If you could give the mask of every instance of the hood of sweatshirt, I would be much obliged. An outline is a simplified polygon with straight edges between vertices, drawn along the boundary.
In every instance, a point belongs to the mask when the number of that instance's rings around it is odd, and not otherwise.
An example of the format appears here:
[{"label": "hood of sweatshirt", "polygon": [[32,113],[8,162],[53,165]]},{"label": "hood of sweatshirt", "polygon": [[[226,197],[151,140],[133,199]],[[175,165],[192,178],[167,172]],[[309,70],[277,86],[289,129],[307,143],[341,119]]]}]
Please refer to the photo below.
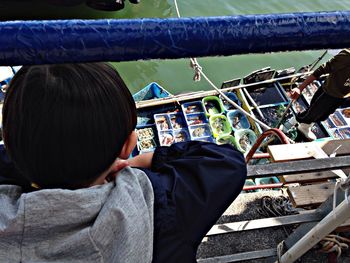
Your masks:
[{"label": "hood of sweatshirt", "polygon": [[152,186],[146,175],[140,170],[127,167],[118,174],[115,181],[107,184],[76,190],[48,189],[23,194],[20,187],[11,185],[0,185],[0,257],[2,262],[151,262],[153,249],[153,207],[154,199]]}]

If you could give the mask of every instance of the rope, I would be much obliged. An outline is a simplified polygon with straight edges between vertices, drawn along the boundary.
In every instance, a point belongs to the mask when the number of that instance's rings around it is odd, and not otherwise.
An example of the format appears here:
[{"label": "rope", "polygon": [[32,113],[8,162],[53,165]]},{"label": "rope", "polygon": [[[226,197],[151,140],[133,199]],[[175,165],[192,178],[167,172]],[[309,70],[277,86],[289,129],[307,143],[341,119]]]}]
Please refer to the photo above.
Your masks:
[{"label": "rope", "polygon": [[[202,75],[212,87],[228,102],[231,104],[243,114],[249,117],[256,122],[262,126],[262,127],[267,130],[272,128],[270,127],[261,121],[259,120],[254,116],[247,112],[228,97],[218,88],[216,86],[204,73],[202,68],[196,58],[190,58],[190,66],[194,69],[195,73],[194,77],[193,78],[194,81],[200,81]],[[181,16],[178,5],[177,0],[174,0],[175,7],[178,18],[182,17]]]},{"label": "rope", "polygon": [[284,245],[284,240],[282,240],[277,246],[277,263],[280,263],[281,261],[282,255],[283,257]]},{"label": "rope", "polygon": [[261,200],[261,207],[257,210],[259,211],[257,212],[266,217],[286,216],[287,215],[297,214],[298,212],[293,206],[289,199],[289,198],[282,196],[277,197],[263,196]]},{"label": "rope", "polygon": [[193,68],[195,72],[195,74],[193,78],[194,81],[197,82],[201,80],[201,74],[202,68],[198,62],[196,58],[191,58],[190,60],[190,64],[191,68]]},{"label": "rope", "polygon": [[329,253],[336,252],[338,259],[341,255],[343,250],[349,249],[350,239],[343,237],[342,237],[338,235],[330,234],[323,238],[323,239],[319,244],[321,245],[320,252],[325,253]]}]

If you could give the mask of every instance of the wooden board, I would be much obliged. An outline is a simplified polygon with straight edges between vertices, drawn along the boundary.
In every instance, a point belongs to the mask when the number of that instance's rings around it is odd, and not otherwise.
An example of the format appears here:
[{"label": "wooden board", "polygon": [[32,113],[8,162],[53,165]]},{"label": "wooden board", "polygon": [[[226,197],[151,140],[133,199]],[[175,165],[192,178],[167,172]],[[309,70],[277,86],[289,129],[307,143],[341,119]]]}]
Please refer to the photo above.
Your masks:
[{"label": "wooden board", "polygon": [[313,158],[314,151],[315,147],[319,147],[328,155],[332,154],[334,150],[338,148],[336,152],[337,156],[344,155],[350,155],[350,138],[345,140],[333,140],[317,142],[312,142],[292,144],[286,144],[274,145],[268,146],[268,151],[274,162],[282,162],[292,160],[297,160]]},{"label": "wooden board", "polygon": [[329,196],[333,194],[335,184],[333,183],[323,183],[319,184],[315,184],[295,187],[288,187],[287,191],[290,198],[290,199],[295,207],[303,207],[313,205],[318,205],[326,201]]},{"label": "wooden board", "polygon": [[302,184],[309,183],[325,181],[329,179],[337,178],[337,176],[332,172],[328,171],[324,171],[322,172],[303,173],[297,174],[280,176],[279,178],[283,183],[287,184],[294,183],[298,183]]},{"label": "wooden board", "polygon": [[330,170],[350,168],[350,156],[342,156],[340,157],[330,158],[316,159],[293,161],[278,163],[274,163],[259,165],[247,165],[247,178],[258,178],[272,176],[288,175],[312,172],[326,171]]},{"label": "wooden board", "polygon": [[315,210],[308,210],[300,214],[284,216],[267,218],[258,219],[221,224],[214,225],[206,235],[207,236],[219,235],[237,232],[252,230],[290,225],[304,223],[309,222],[320,221],[324,216],[320,213],[316,213]]}]

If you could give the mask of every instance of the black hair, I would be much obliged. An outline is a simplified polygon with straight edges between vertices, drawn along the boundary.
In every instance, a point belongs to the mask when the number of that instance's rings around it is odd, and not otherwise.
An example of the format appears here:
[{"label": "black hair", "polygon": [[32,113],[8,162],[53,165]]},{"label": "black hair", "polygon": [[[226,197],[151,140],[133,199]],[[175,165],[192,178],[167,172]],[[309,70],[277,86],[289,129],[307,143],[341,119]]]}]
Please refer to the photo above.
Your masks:
[{"label": "black hair", "polygon": [[130,92],[118,73],[112,66],[106,63],[84,63],[76,64],[25,66],[20,69],[11,82],[7,91],[3,108],[3,132],[4,142],[10,157],[22,174],[42,188],[60,188],[75,189],[93,181],[104,171],[108,168],[119,155],[126,140],[136,126],[136,107]]}]

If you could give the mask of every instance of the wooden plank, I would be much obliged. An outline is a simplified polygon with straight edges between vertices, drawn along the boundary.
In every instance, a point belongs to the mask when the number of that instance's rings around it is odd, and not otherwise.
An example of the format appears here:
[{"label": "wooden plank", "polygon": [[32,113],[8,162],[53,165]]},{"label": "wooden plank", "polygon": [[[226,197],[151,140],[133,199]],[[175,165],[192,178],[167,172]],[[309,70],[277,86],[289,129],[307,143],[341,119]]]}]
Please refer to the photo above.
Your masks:
[{"label": "wooden plank", "polygon": [[240,262],[248,260],[252,260],[256,259],[273,257],[277,256],[277,252],[276,248],[272,248],[274,249],[267,249],[263,250],[255,251],[240,253],[229,255],[215,257],[203,259],[198,259],[197,262],[202,263],[217,263],[236,262]]},{"label": "wooden plank", "polygon": [[258,178],[270,176],[276,176],[294,174],[302,173],[323,171],[328,170],[350,168],[350,156],[343,156],[341,157],[328,158],[320,159],[313,159],[309,160],[293,161],[281,163],[274,163],[259,165],[247,165],[248,178]]},{"label": "wooden plank", "polygon": [[322,203],[326,201],[328,197],[332,195],[334,190],[335,184],[333,183],[319,183],[321,184],[316,184],[294,187],[288,187],[287,191],[291,201],[292,201],[294,206],[297,207],[303,207],[311,205],[317,205]]},{"label": "wooden plank", "polygon": [[323,172],[304,173],[289,175],[287,175],[281,176],[282,180],[285,184],[296,183],[301,183],[299,184],[316,182],[325,181],[329,179],[336,178],[338,177],[332,172],[330,171],[321,171]]},{"label": "wooden plank", "polygon": [[285,216],[268,218],[236,222],[223,224],[214,225],[207,234],[206,236],[218,235],[223,234],[252,230],[259,229],[274,227],[304,223],[309,222],[320,221],[324,216],[320,213],[315,213],[315,210],[311,210],[301,214]]},{"label": "wooden plank", "polygon": [[273,160],[276,162],[280,162],[292,160],[298,160],[312,158],[315,150],[314,151],[315,146],[320,148],[328,155],[332,154],[335,149],[338,156],[345,155],[350,155],[350,139],[345,140],[334,140],[315,142],[311,142],[292,144],[288,144],[272,145],[268,146],[268,152]]}]

